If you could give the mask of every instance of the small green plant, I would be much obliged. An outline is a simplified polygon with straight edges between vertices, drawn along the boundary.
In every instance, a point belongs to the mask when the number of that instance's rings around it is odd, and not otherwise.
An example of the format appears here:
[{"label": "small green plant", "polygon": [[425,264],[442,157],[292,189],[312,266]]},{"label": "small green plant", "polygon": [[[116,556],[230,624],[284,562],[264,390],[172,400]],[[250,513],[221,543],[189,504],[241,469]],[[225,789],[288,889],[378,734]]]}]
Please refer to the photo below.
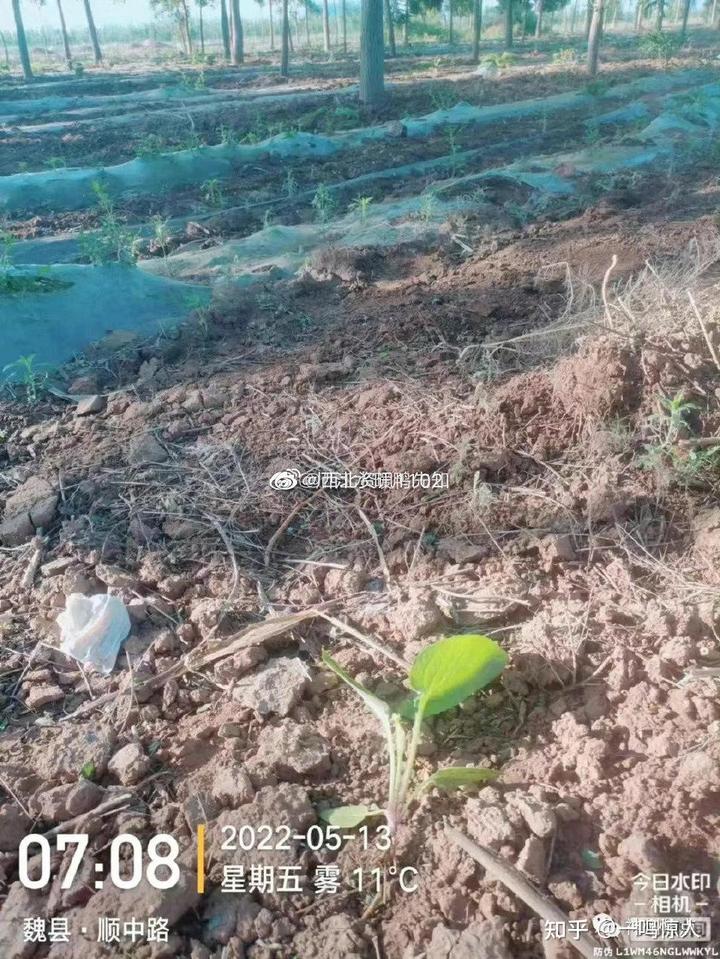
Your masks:
[{"label": "small green plant", "polygon": [[80,79],[84,77],[85,73],[85,66],[81,63],[75,63],[73,66],[73,71],[76,77]]},{"label": "small green plant", "polygon": [[606,92],[609,88],[609,84],[607,80],[598,79],[589,81],[585,86],[585,89],[587,93],[593,96],[600,96]]},{"label": "small green plant", "polygon": [[433,217],[437,208],[437,198],[435,194],[431,192],[427,192],[422,195],[420,203],[419,214],[420,219],[425,223],[428,223]]},{"label": "small green plant", "polygon": [[284,192],[288,198],[292,198],[298,193],[298,184],[296,179],[292,170],[288,170],[284,182]]},{"label": "small green plant", "polygon": [[49,169],[62,169],[67,167],[67,164],[65,158],[58,156],[52,156],[45,161],[46,165]]},{"label": "small green plant", "polygon": [[490,66],[494,66],[500,69],[504,69],[516,64],[517,60],[516,55],[506,51],[501,53],[491,53],[482,58],[483,65]]},{"label": "small green plant", "polygon": [[152,218],[153,234],[153,238],[155,245],[160,251],[163,257],[167,258],[170,246],[171,239],[171,235],[169,227],[169,220],[159,215]]},{"label": "small green plant", "polygon": [[127,265],[133,265],[139,253],[140,238],[138,234],[130,230],[123,224],[118,216],[107,188],[99,181],[93,181],[92,189],[97,199],[97,212],[99,219],[99,230],[79,235],[79,245],[83,254],[93,265],[101,265],[117,262]]},{"label": "small green plant", "polygon": [[219,140],[222,145],[231,146],[237,145],[238,141],[236,133],[233,128],[223,124],[219,130]]},{"label": "small green plant", "polygon": [[367,220],[369,208],[373,201],[372,196],[358,196],[349,204],[349,212],[357,214],[357,215],[361,224],[365,224]]},{"label": "small green plant", "polygon": [[597,144],[601,138],[601,133],[599,125],[595,119],[591,119],[585,122],[585,133],[584,137],[585,143],[589,146]]},{"label": "small green plant", "polygon": [[21,356],[13,362],[3,367],[2,374],[9,374],[6,378],[9,385],[18,384],[22,386],[25,392],[25,397],[28,402],[33,404],[37,402],[40,391],[47,379],[48,373],[39,371],[35,364],[35,354]]},{"label": "small green plant", "polygon": [[[388,799],[384,809],[366,805],[343,806],[321,811],[321,818],[331,825],[353,828],[371,815],[384,815],[391,835],[406,822],[410,804],[434,786],[443,789],[482,784],[496,777],[494,770],[471,767],[452,767],[438,770],[422,783],[414,784],[415,764],[424,720],[452,709],[495,680],[502,672],[507,662],[507,655],[495,641],[483,635],[463,634],[441,639],[420,652],[409,671],[408,683],[413,695],[394,709],[355,680],[327,654],[323,654],[323,662],[357,694],[379,722],[385,739],[388,762]],[[409,738],[404,724],[406,720],[413,721]]]},{"label": "small green plant", "polygon": [[214,208],[220,208],[225,204],[225,199],[220,182],[217,178],[213,178],[204,182],[201,187],[201,195],[204,202]]},{"label": "small green plant", "polygon": [[670,61],[677,53],[682,45],[682,39],[678,36],[660,31],[654,31],[642,39],[640,46],[641,51],[659,62],[667,69]]},{"label": "small green plant", "polygon": [[160,156],[166,143],[160,135],[153,133],[147,133],[139,141],[136,147],[136,157],[139,159],[145,159]]},{"label": "small green plant", "polygon": [[336,208],[336,202],[329,190],[324,184],[320,184],[317,189],[311,201],[311,205],[319,222],[326,223],[331,217]]},{"label": "small green plant", "polygon": [[576,50],[570,47],[558,50],[554,53],[551,61],[556,64],[572,66],[578,64],[578,56]]}]

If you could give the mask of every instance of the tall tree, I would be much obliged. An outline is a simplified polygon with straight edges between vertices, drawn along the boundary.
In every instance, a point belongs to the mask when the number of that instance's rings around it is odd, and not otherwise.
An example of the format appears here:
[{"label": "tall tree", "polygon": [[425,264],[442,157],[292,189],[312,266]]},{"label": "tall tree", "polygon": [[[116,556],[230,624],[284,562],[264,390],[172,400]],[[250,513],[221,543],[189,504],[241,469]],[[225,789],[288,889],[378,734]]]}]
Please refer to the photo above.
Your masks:
[{"label": "tall tree", "polygon": [[687,37],[688,25],[691,4],[692,0],[684,0],[682,11],[682,16],[681,35],[683,40]]},{"label": "tall tree", "polygon": [[16,29],[17,43],[23,74],[25,80],[32,80],[33,76],[29,53],[20,4],[20,0],[12,0],[12,6]]},{"label": "tall tree", "polygon": [[63,43],[65,59],[68,68],[72,68],[72,58],[64,12],[62,5],[62,0],[57,0],[57,6]]},{"label": "tall tree", "polygon": [[270,29],[270,46],[271,52],[274,52],[275,48],[274,21],[273,12],[273,0],[268,0],[269,19]]},{"label": "tall tree", "polygon": [[227,9],[226,0],[220,0],[220,12],[221,32],[224,56],[228,62],[231,58],[231,47],[230,32]]},{"label": "tall tree", "polygon": [[473,0],[473,63],[479,63],[480,58],[480,45],[482,30],[483,0]]},{"label": "tall tree", "polygon": [[388,42],[389,53],[390,57],[395,58],[397,54],[395,35],[391,5],[391,0],[384,0],[385,18],[387,20]]},{"label": "tall tree", "polygon": [[665,11],[665,0],[656,0],[656,17],[655,28],[657,32],[662,32],[663,23]]},{"label": "tall tree", "polygon": [[587,60],[587,72],[591,77],[595,77],[598,69],[599,51],[602,32],[604,9],[604,0],[594,0],[588,37]]},{"label": "tall tree", "polygon": [[243,27],[240,12],[240,0],[231,0],[230,4],[231,48],[231,57],[233,65],[241,65],[244,61],[244,42]]},{"label": "tall tree", "polygon": [[205,51],[204,21],[204,17],[203,13],[204,7],[208,5],[209,0],[195,0],[198,9],[199,21],[199,28],[200,50],[201,53],[204,57]]},{"label": "tall tree", "polygon": [[509,50],[513,45],[513,17],[514,13],[513,8],[513,0],[505,0],[505,48]]},{"label": "tall tree", "polygon": [[289,18],[289,0],[282,0],[282,23],[281,46],[281,56],[280,75],[285,78],[289,78],[289,43],[290,39]]},{"label": "tall tree", "polygon": [[360,101],[371,107],[377,106],[384,97],[384,49],[383,26],[383,0],[361,0],[360,66]]},{"label": "tall tree", "polygon": [[98,64],[102,63],[102,54],[100,46],[96,27],[91,7],[90,0],[83,0],[85,13],[94,54],[95,63]]},{"label": "tall tree", "polygon": [[448,41],[451,46],[454,44],[454,11],[453,0],[448,0]]},{"label": "tall tree", "polygon": [[542,26],[544,7],[544,0],[537,0],[536,11],[535,38],[541,38]]},{"label": "tall tree", "polygon": [[324,52],[329,53],[331,49],[330,29],[329,10],[329,5],[328,0],[323,0],[323,8],[322,12],[323,18],[323,34]]},{"label": "tall tree", "polygon": [[342,40],[343,52],[347,54],[347,15],[346,0],[341,0],[342,33]]}]

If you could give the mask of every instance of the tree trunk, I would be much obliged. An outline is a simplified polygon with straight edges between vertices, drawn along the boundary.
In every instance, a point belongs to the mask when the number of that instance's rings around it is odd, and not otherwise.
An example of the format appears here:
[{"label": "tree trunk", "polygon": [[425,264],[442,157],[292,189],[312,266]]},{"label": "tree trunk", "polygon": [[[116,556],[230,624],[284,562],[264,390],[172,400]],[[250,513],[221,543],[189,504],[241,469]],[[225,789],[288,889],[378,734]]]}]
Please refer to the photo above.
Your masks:
[{"label": "tree trunk", "polygon": [[347,19],[346,0],[341,0],[342,33],[343,52],[347,54]]},{"label": "tree trunk", "polygon": [[204,58],[205,52],[204,25],[203,18],[203,6],[199,5],[198,9],[199,15],[199,25],[200,47],[201,54]]},{"label": "tree trunk", "polygon": [[662,32],[663,20],[664,20],[665,6],[664,0],[657,0],[657,6],[655,28],[657,32]]},{"label": "tree trunk", "polygon": [[221,31],[224,55],[225,59],[229,61],[231,58],[231,49],[230,32],[226,2],[226,0],[220,0],[220,9]]},{"label": "tree trunk", "polygon": [[308,49],[311,45],[310,28],[309,20],[310,14],[308,0],[305,0],[304,8],[305,12],[305,18],[306,38]]},{"label": "tree trunk", "polygon": [[480,55],[480,45],[482,29],[482,22],[483,8],[482,6],[483,0],[474,0],[473,7],[473,63],[479,63]]},{"label": "tree trunk", "polygon": [[187,49],[188,55],[192,55],[193,51],[192,31],[191,26],[189,11],[186,0],[182,0],[181,11],[184,27],[185,34],[187,39]]},{"label": "tree trunk", "polygon": [[453,46],[454,42],[454,17],[453,0],[448,0],[448,35],[449,45]]},{"label": "tree trunk", "polygon": [[6,38],[4,32],[0,31],[0,41],[2,44],[4,51],[6,70],[7,68],[8,74],[10,71],[10,58],[8,46]]},{"label": "tree trunk", "polygon": [[91,7],[90,0],[84,0],[84,6],[89,32],[94,53],[95,63],[99,65],[102,61],[102,55],[97,32]]},{"label": "tree trunk", "polygon": [[382,100],[384,93],[384,49],[383,26],[383,0],[361,0],[360,65],[360,101],[367,106],[376,106]]},{"label": "tree trunk", "polygon": [[542,25],[544,5],[544,0],[538,0],[537,7],[536,25],[535,32],[535,38],[538,39],[541,37],[542,29]]},{"label": "tree trunk", "polygon": [[512,48],[513,44],[513,0],[506,0],[505,19],[505,48],[508,49]]},{"label": "tree trunk", "polygon": [[328,0],[323,0],[323,32],[324,52],[329,53],[331,49],[330,29],[329,12],[329,5]]},{"label": "tree trunk", "polygon": [[718,0],[713,0],[711,11],[711,26],[716,28],[717,24],[717,6]]},{"label": "tree trunk", "polygon": [[589,39],[591,23],[592,19],[593,11],[593,0],[587,0],[586,16],[585,23],[584,33],[586,41]]},{"label": "tree trunk", "polygon": [[578,0],[574,0],[574,5],[573,3],[569,32],[572,37],[575,32],[576,20],[577,18]]},{"label": "tree trunk", "polygon": [[281,58],[280,75],[285,78],[289,78],[289,19],[288,0],[282,0],[282,24],[281,47]]},{"label": "tree trunk", "polygon": [[594,78],[597,74],[600,43],[601,39],[604,7],[604,0],[594,0],[588,40],[587,59],[587,69],[589,76]]},{"label": "tree trunk", "polygon": [[391,5],[390,0],[384,0],[385,18],[387,22],[389,56],[394,59],[397,55],[394,27],[392,16]]},{"label": "tree trunk", "polygon": [[269,13],[270,27],[270,46],[271,52],[274,52],[275,48],[274,26],[273,19],[273,7],[272,0],[268,0]]},{"label": "tree trunk", "polygon": [[64,13],[61,0],[57,0],[57,5],[63,42],[65,58],[68,68],[72,69],[72,58],[66,24]]},{"label": "tree trunk", "polygon": [[244,59],[243,29],[240,11],[240,0],[231,0],[230,4],[231,34],[231,57],[233,65],[239,65],[243,63]]},{"label": "tree trunk", "polygon": [[640,32],[642,27],[643,13],[643,4],[644,0],[637,0],[635,15],[635,33]]},{"label": "tree trunk", "polygon": [[688,25],[691,2],[691,0],[684,0],[682,11],[682,16],[681,35],[684,40],[687,36]]},{"label": "tree trunk", "polygon": [[405,47],[407,48],[409,44],[409,33],[410,11],[410,0],[406,0],[405,7],[405,13],[403,27],[403,42]]},{"label": "tree trunk", "polygon": [[29,81],[33,79],[33,75],[32,71],[20,4],[20,0],[12,0],[13,13],[16,27],[17,44],[24,78]]}]

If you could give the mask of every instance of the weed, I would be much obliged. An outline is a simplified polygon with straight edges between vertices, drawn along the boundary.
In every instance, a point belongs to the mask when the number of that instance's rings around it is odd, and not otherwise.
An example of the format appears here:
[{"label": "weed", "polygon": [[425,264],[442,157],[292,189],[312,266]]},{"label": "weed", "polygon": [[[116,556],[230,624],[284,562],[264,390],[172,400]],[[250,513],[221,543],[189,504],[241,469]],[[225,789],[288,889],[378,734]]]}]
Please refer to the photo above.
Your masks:
[{"label": "weed", "polygon": [[136,147],[136,158],[141,159],[151,158],[161,155],[162,151],[166,144],[160,135],[153,133],[147,133],[139,141]]},{"label": "weed", "polygon": [[219,130],[219,140],[222,145],[231,146],[237,145],[238,141],[236,132],[230,127],[223,124]]},{"label": "weed", "polygon": [[433,217],[437,208],[437,198],[435,194],[431,192],[427,192],[422,195],[420,203],[419,214],[420,219],[425,223],[428,223]]},{"label": "weed", "polygon": [[213,178],[204,182],[201,187],[201,197],[205,203],[214,208],[220,208],[225,204],[225,199],[220,182],[217,178]]},{"label": "weed", "polygon": [[294,197],[298,191],[298,184],[292,170],[288,170],[284,182],[284,191],[287,197],[290,198]]},{"label": "weed", "polygon": [[75,63],[73,66],[73,72],[77,78],[83,78],[85,74],[85,66],[81,63]]},{"label": "weed", "polygon": [[597,79],[588,82],[585,86],[585,91],[592,96],[600,96],[609,89],[609,81]]},{"label": "weed", "polygon": [[35,365],[35,353],[25,356],[21,356],[15,361],[5,366],[1,372],[11,374],[7,379],[9,384],[19,384],[24,388],[26,401],[33,404],[37,402],[40,390],[46,381],[48,376],[47,372],[40,372]]},{"label": "weed", "polygon": [[556,64],[567,65],[576,65],[578,62],[578,56],[576,50],[570,47],[558,50],[554,53],[551,61]]},{"label": "weed", "polygon": [[[480,785],[496,777],[495,771],[471,767],[455,767],[440,769],[410,792],[415,772],[415,764],[424,719],[443,713],[457,706],[498,677],[506,665],[507,656],[498,644],[488,637],[470,633],[444,638],[425,648],[416,658],[408,673],[408,685],[414,694],[394,709],[355,680],[327,654],[323,654],[323,662],[357,693],[379,722],[385,738],[388,760],[388,798],[385,810],[374,806],[338,807],[321,812],[321,817],[332,826],[351,828],[372,815],[384,815],[390,836],[406,821],[409,806],[431,788],[453,789],[468,785]],[[403,720],[412,720],[412,730],[408,739]]]},{"label": "weed", "polygon": [[48,158],[45,162],[46,166],[50,169],[62,169],[67,167],[67,161],[62,157],[58,156],[54,156]]},{"label": "weed", "polygon": [[516,65],[517,59],[515,55],[506,51],[501,53],[491,53],[481,59],[484,66],[493,66],[499,69],[503,69]]},{"label": "weed", "polygon": [[171,234],[169,228],[169,220],[158,215],[152,218],[153,232],[153,238],[157,247],[159,248],[164,258],[167,258],[171,238]]},{"label": "weed", "polygon": [[311,202],[311,205],[315,211],[316,217],[320,223],[326,223],[331,217],[337,206],[336,201],[328,189],[324,184],[320,184],[316,190]]},{"label": "weed", "polygon": [[643,38],[640,44],[640,48],[643,52],[652,57],[667,68],[672,57],[676,55],[682,45],[682,39],[675,35],[666,33],[662,31],[655,31]]},{"label": "weed", "polygon": [[585,129],[584,140],[587,146],[591,146],[597,144],[601,139],[601,133],[599,125],[595,119],[591,119],[585,122]]},{"label": "weed", "polygon": [[373,201],[372,196],[358,196],[349,204],[349,211],[356,213],[361,224],[365,224],[367,220],[369,208]]},{"label": "weed", "polygon": [[91,233],[82,233],[79,237],[79,243],[82,253],[92,264],[99,265],[117,262],[127,265],[133,265],[138,257],[140,238],[138,234],[127,229],[120,220],[115,210],[114,204],[105,186],[99,181],[93,181],[92,189],[98,201],[97,208],[100,222],[98,230]]}]

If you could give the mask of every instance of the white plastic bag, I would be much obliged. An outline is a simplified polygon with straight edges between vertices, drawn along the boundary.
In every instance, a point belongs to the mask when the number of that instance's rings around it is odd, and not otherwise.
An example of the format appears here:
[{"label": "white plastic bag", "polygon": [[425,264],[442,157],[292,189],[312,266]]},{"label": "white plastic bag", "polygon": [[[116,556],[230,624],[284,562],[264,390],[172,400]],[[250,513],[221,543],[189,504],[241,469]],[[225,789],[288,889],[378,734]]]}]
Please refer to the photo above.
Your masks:
[{"label": "white plastic bag", "polygon": [[106,594],[87,596],[77,593],[67,596],[65,610],[58,615],[57,622],[61,629],[61,651],[107,675],[112,671],[120,648],[130,631],[131,625],[126,607],[120,598]]}]

